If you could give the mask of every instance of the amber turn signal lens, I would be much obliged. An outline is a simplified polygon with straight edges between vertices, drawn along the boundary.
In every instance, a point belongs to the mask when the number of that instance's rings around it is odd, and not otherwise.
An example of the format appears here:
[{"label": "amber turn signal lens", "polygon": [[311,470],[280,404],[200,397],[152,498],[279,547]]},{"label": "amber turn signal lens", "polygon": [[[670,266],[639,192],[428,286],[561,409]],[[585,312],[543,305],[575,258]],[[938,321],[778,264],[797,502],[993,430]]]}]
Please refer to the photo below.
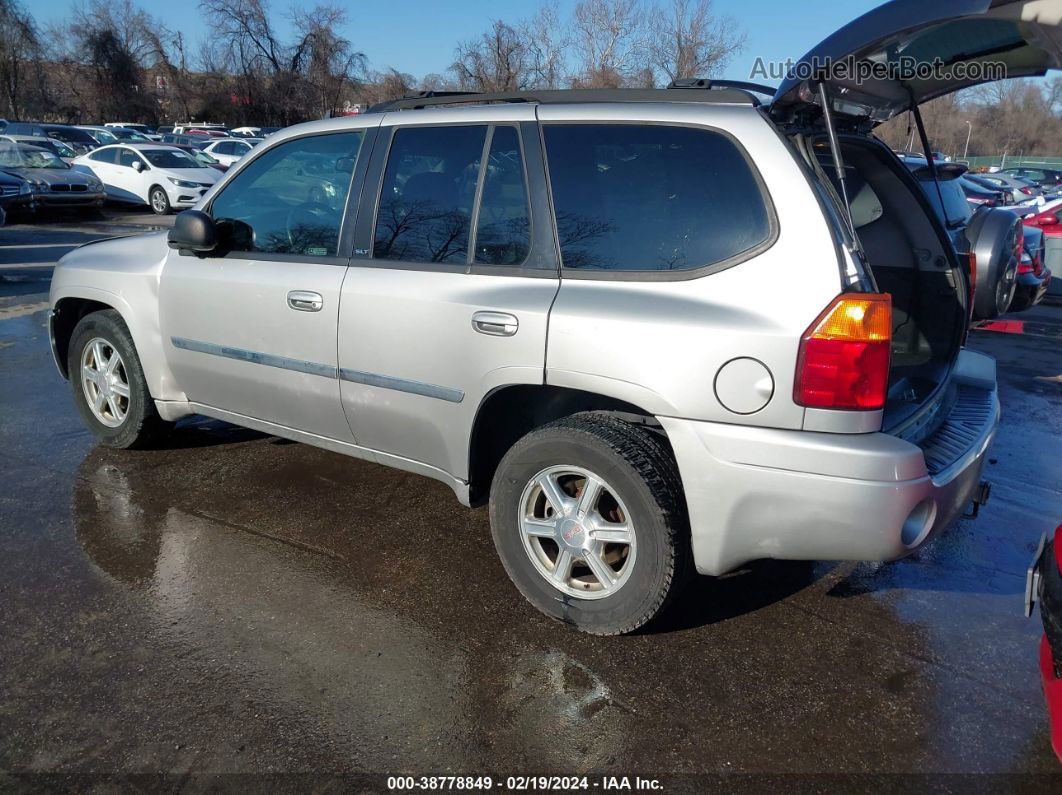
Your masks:
[{"label": "amber turn signal lens", "polygon": [[842,294],[810,330],[806,337],[814,339],[831,339],[868,342],[891,339],[891,298],[886,294],[862,294],[855,296]]}]

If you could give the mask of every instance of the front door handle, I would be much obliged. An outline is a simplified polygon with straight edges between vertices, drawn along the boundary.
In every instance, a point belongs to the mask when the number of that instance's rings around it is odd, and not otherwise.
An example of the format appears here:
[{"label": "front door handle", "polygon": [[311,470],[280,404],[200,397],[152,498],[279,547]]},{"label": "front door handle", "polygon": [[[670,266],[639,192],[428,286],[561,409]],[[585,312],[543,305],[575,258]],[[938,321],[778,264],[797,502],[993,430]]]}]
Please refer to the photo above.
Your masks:
[{"label": "front door handle", "polygon": [[472,315],[472,326],[477,332],[494,336],[514,336],[518,330],[518,318],[512,314],[488,311],[478,311]]},{"label": "front door handle", "polygon": [[320,311],[323,306],[323,298],[319,293],[308,291],[297,290],[289,292],[287,296],[287,303],[290,308],[298,311],[315,312]]}]

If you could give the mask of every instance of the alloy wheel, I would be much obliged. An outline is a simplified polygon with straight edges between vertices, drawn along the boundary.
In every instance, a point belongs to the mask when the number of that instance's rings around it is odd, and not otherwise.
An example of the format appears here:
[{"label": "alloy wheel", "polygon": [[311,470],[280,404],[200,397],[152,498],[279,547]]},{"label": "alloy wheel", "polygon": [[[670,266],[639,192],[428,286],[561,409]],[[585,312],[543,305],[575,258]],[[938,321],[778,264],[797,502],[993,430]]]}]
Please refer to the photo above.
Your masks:
[{"label": "alloy wheel", "polygon": [[605,480],[591,471],[571,465],[559,465],[542,470],[531,479],[524,488],[519,505],[519,523],[523,545],[536,571],[557,590],[579,599],[598,599],[613,595],[627,582],[633,569],[636,552],[636,534],[630,515],[619,496]]},{"label": "alloy wheel", "polygon": [[105,426],[113,428],[120,426],[124,422],[129,410],[130,387],[124,362],[115,347],[103,338],[94,338],[84,347],[81,358],[81,383],[87,403],[95,418]]}]

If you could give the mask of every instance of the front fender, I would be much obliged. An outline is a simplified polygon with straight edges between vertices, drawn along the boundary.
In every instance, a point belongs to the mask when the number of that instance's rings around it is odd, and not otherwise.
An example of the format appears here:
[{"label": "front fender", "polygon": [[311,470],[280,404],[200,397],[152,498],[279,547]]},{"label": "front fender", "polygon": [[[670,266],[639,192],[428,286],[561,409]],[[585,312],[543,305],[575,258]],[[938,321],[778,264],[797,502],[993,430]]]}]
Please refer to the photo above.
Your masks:
[{"label": "front fender", "polygon": [[56,266],[51,283],[50,300],[52,311],[61,310],[63,303],[70,300],[91,301],[106,305],[119,313],[133,338],[150,393],[156,400],[183,400],[185,396],[178,387],[166,361],[159,323],[158,300],[159,277],[168,252],[164,235],[139,235],[91,244],[81,247],[64,256]]}]

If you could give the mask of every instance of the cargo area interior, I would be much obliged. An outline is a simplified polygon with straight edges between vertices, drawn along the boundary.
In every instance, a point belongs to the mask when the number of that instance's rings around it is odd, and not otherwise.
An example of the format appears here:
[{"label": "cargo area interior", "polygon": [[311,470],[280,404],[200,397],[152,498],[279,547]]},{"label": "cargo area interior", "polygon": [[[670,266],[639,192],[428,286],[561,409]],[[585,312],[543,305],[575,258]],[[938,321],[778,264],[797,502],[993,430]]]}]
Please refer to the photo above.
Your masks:
[{"label": "cargo area interior", "polygon": [[[888,397],[885,409],[884,430],[897,426],[913,414],[935,391],[947,376],[958,350],[966,322],[966,311],[957,286],[963,283],[952,271],[944,246],[934,229],[925,206],[913,193],[921,188],[900,178],[904,165],[891,163],[889,153],[873,140],[840,138],[853,224],[880,291],[892,295],[893,333]],[[824,141],[814,146],[819,164],[839,196],[839,192],[831,157]]]}]

